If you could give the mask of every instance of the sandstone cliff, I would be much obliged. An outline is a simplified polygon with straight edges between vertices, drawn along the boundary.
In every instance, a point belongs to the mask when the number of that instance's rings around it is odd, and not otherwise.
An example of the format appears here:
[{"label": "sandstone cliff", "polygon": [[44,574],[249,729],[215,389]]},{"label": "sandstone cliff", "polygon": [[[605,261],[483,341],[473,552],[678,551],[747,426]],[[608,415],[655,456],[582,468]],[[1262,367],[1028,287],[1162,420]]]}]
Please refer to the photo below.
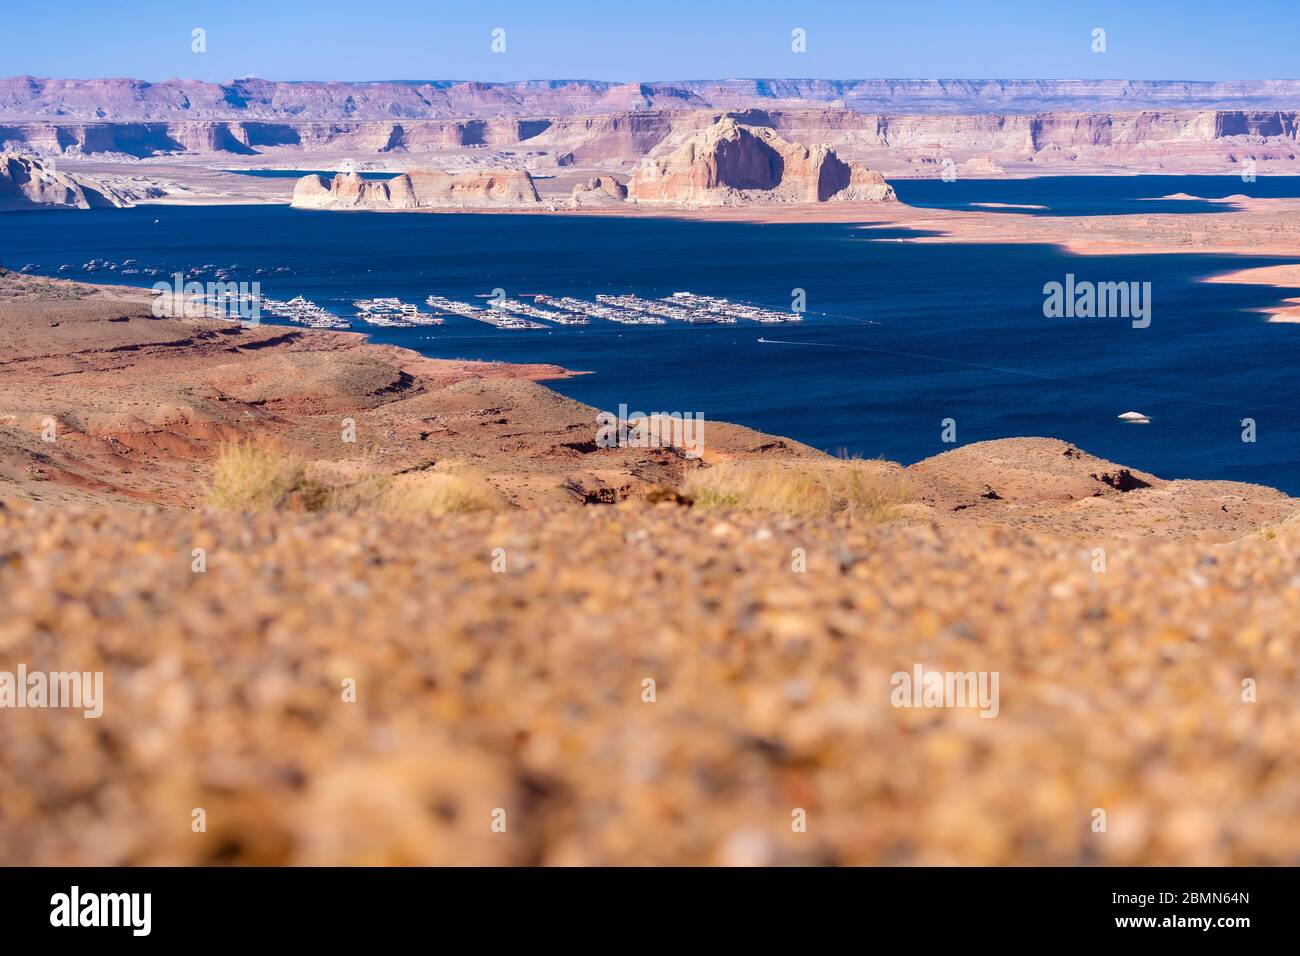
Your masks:
[{"label": "sandstone cliff", "polygon": [[542,118],[485,117],[458,120],[316,121],[272,122],[255,121],[81,122],[65,118],[0,125],[0,148],[54,155],[122,159],[160,156],[275,155],[286,165],[299,153],[332,153],[333,157],[463,153],[491,165],[512,162],[494,154],[523,146],[530,168],[577,167],[596,173],[628,169],[654,150],[711,127],[720,116],[729,115],[744,125],[769,127],[787,141],[828,144],[842,161],[860,162],[888,176],[935,175],[934,166],[950,158],[960,165],[978,159],[963,175],[999,175],[997,169],[1024,174],[1055,166],[1058,171],[1183,172],[1234,173],[1247,158],[1266,164],[1260,173],[1285,174],[1300,172],[1300,111],[1169,111],[952,115],[871,114],[841,109],[804,108],[752,109],[723,113],[713,110],[661,109]]},{"label": "sandstone cliff", "polygon": [[725,205],[752,202],[823,202],[831,200],[893,201],[894,191],[879,174],[858,165],[843,162],[828,145],[803,146],[783,140],[771,128],[745,125],[726,116],[704,132],[690,136],[678,145],[670,141],[650,155],[637,169],[629,188],[629,197],[639,202],[697,206]]},{"label": "sandstone cliff", "polygon": [[538,204],[540,200],[530,174],[525,170],[503,169],[487,171],[448,172],[441,170],[415,170],[386,181],[365,180],[358,173],[338,173],[330,181],[317,173],[303,177],[296,184],[292,201],[293,207],[317,209],[395,209],[517,207]]},{"label": "sandstone cliff", "polygon": [[122,207],[130,204],[127,198],[108,186],[79,179],[52,169],[42,159],[11,152],[0,153],[0,211],[39,208],[71,208],[84,209],[104,207]]},{"label": "sandstone cliff", "polygon": [[155,83],[134,79],[64,80],[24,76],[0,79],[0,117],[6,120],[113,121],[203,120],[372,121],[507,116],[563,116],[651,109],[684,110],[724,110],[832,106],[865,113],[984,113],[1023,114],[1050,110],[1131,111],[1147,109],[1293,109],[1300,98],[1300,80],[1230,81],[1035,80],[753,79],[679,81],[623,84],[599,81],[455,82],[287,82],[245,78],[222,84],[174,79]]}]

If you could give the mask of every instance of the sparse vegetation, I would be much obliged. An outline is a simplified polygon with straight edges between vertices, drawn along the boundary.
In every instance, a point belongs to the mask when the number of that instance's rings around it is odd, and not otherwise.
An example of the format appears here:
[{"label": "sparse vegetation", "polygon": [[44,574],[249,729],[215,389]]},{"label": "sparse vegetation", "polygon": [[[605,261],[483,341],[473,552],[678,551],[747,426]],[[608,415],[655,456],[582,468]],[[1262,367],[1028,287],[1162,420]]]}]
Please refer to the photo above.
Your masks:
[{"label": "sparse vegetation", "polygon": [[248,512],[275,510],[335,511],[344,513],[375,512],[394,514],[442,514],[492,510],[504,507],[504,501],[481,475],[458,463],[441,463],[431,470],[395,476],[368,473],[342,484],[327,485],[309,475],[307,466],[297,457],[262,444],[238,444],[227,447],[214,464],[207,502],[221,510]]},{"label": "sparse vegetation", "polygon": [[328,508],[345,512],[374,511],[396,514],[442,514],[498,510],[506,504],[485,478],[467,466],[457,462],[443,462],[429,470],[393,476],[368,476],[332,490]]},{"label": "sparse vegetation", "polygon": [[60,300],[79,300],[85,295],[94,294],[92,290],[73,282],[26,275],[22,273],[0,268],[0,295],[7,300],[43,301]]},{"label": "sparse vegetation", "polygon": [[883,521],[893,517],[896,507],[909,498],[905,480],[898,470],[883,462],[862,460],[841,460],[829,462],[795,461],[781,462],[729,461],[695,471],[683,485],[683,492],[693,498],[696,506],[706,509],[751,511],[793,515],[824,515],[845,514],[855,520]]},{"label": "sparse vegetation", "polygon": [[288,507],[296,503],[300,510],[318,511],[325,502],[326,488],[307,478],[303,460],[263,443],[239,443],[225,447],[214,464],[207,496],[209,504],[221,510],[255,512]]}]

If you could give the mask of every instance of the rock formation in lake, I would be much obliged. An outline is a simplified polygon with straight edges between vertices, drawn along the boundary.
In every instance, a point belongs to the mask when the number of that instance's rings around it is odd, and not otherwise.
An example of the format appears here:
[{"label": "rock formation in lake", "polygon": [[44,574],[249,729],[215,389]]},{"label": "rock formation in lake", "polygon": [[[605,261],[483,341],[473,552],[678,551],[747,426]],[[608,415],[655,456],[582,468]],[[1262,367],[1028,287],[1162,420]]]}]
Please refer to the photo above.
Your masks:
[{"label": "rock formation in lake", "polygon": [[611,176],[597,176],[574,186],[571,194],[570,203],[572,207],[604,207],[621,205],[626,201],[628,194],[628,187]]},{"label": "rock formation in lake", "polygon": [[105,185],[75,178],[52,168],[40,158],[11,152],[2,152],[0,156],[0,211],[43,208],[65,208],[86,209],[104,207],[122,207],[130,204],[128,197]]},{"label": "rock formation in lake", "polygon": [[639,165],[629,187],[629,197],[638,202],[694,206],[728,205],[752,202],[825,202],[831,200],[894,201],[894,191],[879,173],[840,159],[830,147],[823,144],[804,146],[784,140],[768,127],[746,125],[725,116],[713,126],[678,143],[667,141]]},{"label": "rock formation in lake", "polygon": [[517,207],[536,205],[540,200],[529,172],[516,169],[478,170],[458,172],[431,169],[412,171],[384,181],[365,180],[356,172],[340,172],[330,180],[318,174],[302,177],[295,186],[292,203],[294,207],[312,209],[390,209]]}]

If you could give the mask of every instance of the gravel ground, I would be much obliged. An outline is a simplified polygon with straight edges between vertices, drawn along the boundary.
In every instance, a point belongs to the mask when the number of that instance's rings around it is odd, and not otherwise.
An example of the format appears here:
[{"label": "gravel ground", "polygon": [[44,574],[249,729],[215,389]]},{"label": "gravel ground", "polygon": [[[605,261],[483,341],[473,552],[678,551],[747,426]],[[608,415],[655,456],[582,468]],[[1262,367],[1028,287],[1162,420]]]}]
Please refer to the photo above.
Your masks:
[{"label": "gravel ground", "polygon": [[[15,500],[0,506],[0,669],[104,671],[103,717],[56,709],[0,710],[0,864],[1300,864],[1300,678],[1300,527],[1293,521],[1233,544],[1137,541],[1110,544],[1104,567],[1085,545],[998,528],[874,527],[720,514],[645,504],[430,518],[38,508]],[[924,668],[999,673],[998,716],[985,720],[976,709],[892,707],[891,674]],[[206,572],[192,571],[193,548],[205,549]],[[806,550],[806,572],[792,569],[793,549]],[[1257,701],[1242,701],[1245,678],[1255,680]]]}]

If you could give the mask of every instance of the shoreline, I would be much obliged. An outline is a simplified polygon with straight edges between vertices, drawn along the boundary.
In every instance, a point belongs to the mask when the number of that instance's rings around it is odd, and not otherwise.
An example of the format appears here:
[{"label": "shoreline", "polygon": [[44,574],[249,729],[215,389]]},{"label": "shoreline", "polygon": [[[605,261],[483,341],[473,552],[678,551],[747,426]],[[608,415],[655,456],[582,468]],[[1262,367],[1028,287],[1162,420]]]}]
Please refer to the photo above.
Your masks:
[{"label": "shoreline", "polygon": [[[739,222],[760,225],[801,224],[845,224],[864,230],[902,228],[915,230],[918,235],[875,240],[912,244],[1049,245],[1075,256],[1120,255],[1198,255],[1268,257],[1296,260],[1294,270],[1290,263],[1243,267],[1207,276],[1200,281],[1268,285],[1281,290],[1300,287],[1300,198],[1205,200],[1232,204],[1235,208],[1213,213],[1163,213],[1084,216],[1036,216],[1010,211],[962,210],[909,206],[899,202],[868,203],[770,204],[692,208],[660,206],[552,208],[547,207],[388,209],[295,209],[301,213],[367,213],[445,215],[528,215],[671,220],[685,222]],[[1181,244],[1163,238],[1153,242],[1145,235],[1125,236],[1119,228],[1140,220],[1152,232],[1176,235],[1192,226],[1223,225],[1219,218],[1245,215],[1250,219],[1203,241],[1200,233]],[[136,202],[135,206],[211,207],[282,206],[295,210],[290,202],[252,198],[168,198]],[[1261,310],[1275,323],[1300,323],[1300,302],[1284,296],[1276,309]],[[1275,240],[1276,222],[1255,220],[1272,215],[1289,227],[1293,241]]]},{"label": "shoreline", "polygon": [[[14,459],[31,460],[37,498],[49,502],[194,508],[194,467],[227,443],[261,435],[337,476],[375,465],[399,475],[426,470],[441,460],[467,460],[485,469],[508,498],[525,509],[567,503],[612,503],[679,483],[692,469],[690,461],[634,448],[588,448],[599,409],[542,384],[587,374],[552,364],[432,357],[409,346],[376,341],[367,333],[265,323],[250,327],[204,317],[153,317],[140,287],[41,278],[35,290],[20,272],[0,275],[0,330],[11,348],[10,375],[0,387],[0,405],[16,413],[0,421],[0,478],[24,487]],[[965,443],[909,462],[880,461],[906,475],[920,493],[910,514],[944,525],[1002,524],[1071,536],[1082,528],[1115,539],[1131,536],[1130,525],[1146,525],[1144,533],[1224,542],[1282,519],[1299,500],[1271,484],[1210,477],[1169,478],[1101,459],[1060,438],[1010,436]],[[835,456],[792,438],[710,418],[705,467],[736,460],[775,462],[833,462]],[[65,374],[68,362],[81,366],[77,400],[31,401],[51,375]],[[352,415],[374,446],[354,450],[338,443],[338,415]],[[51,454],[34,455],[30,444],[51,415],[63,439]],[[1141,518],[1128,507],[1140,499],[1105,479],[1122,471],[1133,475],[1146,492]],[[50,295],[50,285],[85,289],[80,297]],[[141,398],[158,409],[142,419]]]}]

